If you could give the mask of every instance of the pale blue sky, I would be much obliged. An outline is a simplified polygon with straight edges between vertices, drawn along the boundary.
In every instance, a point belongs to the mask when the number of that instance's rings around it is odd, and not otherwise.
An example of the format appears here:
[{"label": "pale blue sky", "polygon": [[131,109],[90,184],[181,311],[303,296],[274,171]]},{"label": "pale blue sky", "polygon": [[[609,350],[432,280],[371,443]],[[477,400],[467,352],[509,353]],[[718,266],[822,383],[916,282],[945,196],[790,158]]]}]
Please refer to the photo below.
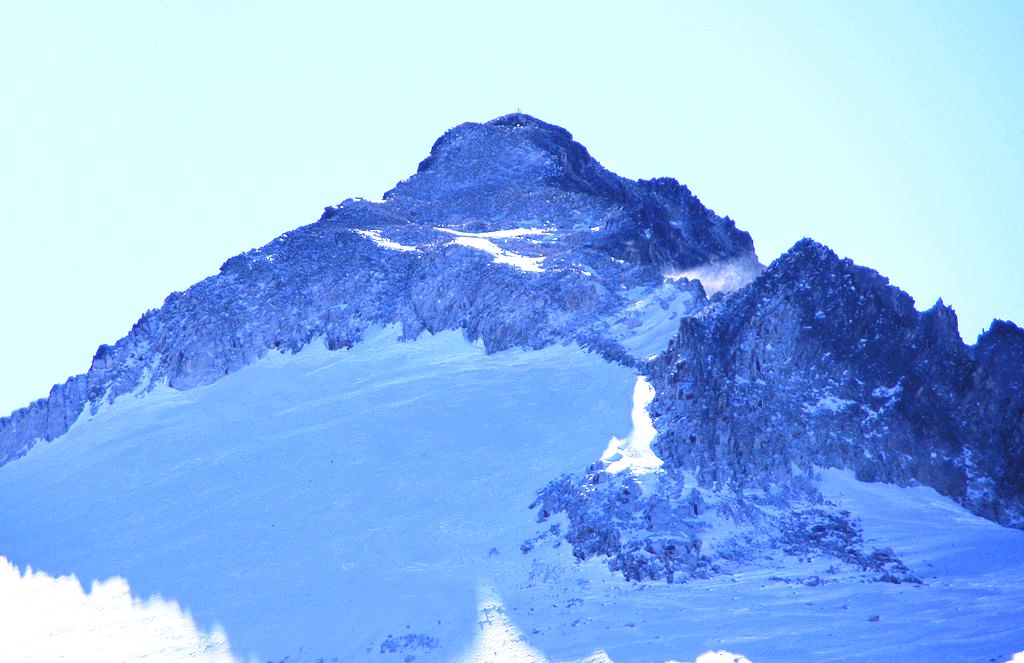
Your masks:
[{"label": "pale blue sky", "polygon": [[96,346],[122,337],[142,312],[213,272],[225,259],[317,218],[323,207],[351,196],[374,198],[411,173],[439,134],[464,120],[482,121],[519,109],[567,128],[608,168],[630,178],[672,176],[687,184],[705,203],[750,232],[766,264],[804,235],[888,276],[927,309],[939,295],[956,308],[968,343],[994,316],[1024,322],[1024,119],[1024,2],[684,3],[416,3],[264,2],[127,0],[122,2],[34,2],[0,8],[0,66],[5,94],[0,110],[0,303],[0,413],[45,395],[51,385],[87,368]]}]

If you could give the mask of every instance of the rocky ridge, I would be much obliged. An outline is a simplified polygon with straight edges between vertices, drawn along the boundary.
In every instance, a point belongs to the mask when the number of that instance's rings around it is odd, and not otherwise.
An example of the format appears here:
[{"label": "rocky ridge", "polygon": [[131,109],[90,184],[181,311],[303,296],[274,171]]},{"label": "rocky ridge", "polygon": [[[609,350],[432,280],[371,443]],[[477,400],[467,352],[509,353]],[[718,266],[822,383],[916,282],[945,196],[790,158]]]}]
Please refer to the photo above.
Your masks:
[{"label": "rocky ridge", "polygon": [[996,321],[973,348],[960,340],[955,313],[940,301],[924,312],[916,311],[913,300],[874,271],[838,258],[829,248],[805,239],[771,265],[762,277],[746,288],[683,320],[678,335],[651,368],[658,395],[652,409],[661,435],[656,442],[657,451],[670,467],[694,469],[701,486],[763,489],[820,465],[853,469],[861,480],[930,486],[983,516],[1014,527],[1024,527],[1024,477],[1012,464],[1024,455],[1024,402],[1021,397],[1021,364],[1013,362],[1024,346],[1024,332],[1010,323]]},{"label": "rocky ridge", "polygon": [[514,347],[537,348],[553,343],[574,341],[613,360],[632,364],[638,360],[619,341],[644,323],[631,307],[643,293],[659,293],[659,300],[679,298],[690,308],[699,306],[705,295],[697,282],[665,282],[661,274],[721,260],[741,260],[757,265],[751,239],[728,219],[716,216],[675,180],[630,181],[606,171],[563,129],[517,113],[484,124],[466,123],[447,132],[437,141],[416,174],[387,193],[382,203],[355,199],[327,208],[319,221],[282,235],[271,243],[227,260],[218,274],[166,299],[162,307],[145,313],[125,338],[97,350],[89,371],[51,389],[49,396],[0,420],[0,464],[21,456],[39,440],[51,440],[63,434],[84,409],[163,381],[180,390],[210,383],[275,350],[296,351],[321,336],[332,349],[352,346],[370,325],[401,324],[406,340],[426,332],[459,329],[492,352]]}]

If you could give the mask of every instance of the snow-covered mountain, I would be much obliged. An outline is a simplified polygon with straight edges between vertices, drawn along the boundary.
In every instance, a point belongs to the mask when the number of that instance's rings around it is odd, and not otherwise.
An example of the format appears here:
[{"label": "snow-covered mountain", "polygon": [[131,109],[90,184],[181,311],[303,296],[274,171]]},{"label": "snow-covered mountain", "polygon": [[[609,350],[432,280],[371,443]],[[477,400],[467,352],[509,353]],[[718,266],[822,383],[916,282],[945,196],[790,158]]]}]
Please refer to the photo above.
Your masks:
[{"label": "snow-covered mountain", "polygon": [[[376,201],[350,200],[326,209],[320,220],[225,262],[220,272],[146,313],[126,337],[97,351],[90,369],[0,422],[0,552],[15,566],[0,570],[1,658],[298,661],[594,660],[733,660],[723,649],[760,661],[1008,660],[1024,640],[1024,330],[1000,320],[971,347],[960,341],[953,311],[940,303],[924,312],[883,277],[805,239],[765,269],[749,237],[672,179],[628,181],[606,170],[563,129],[517,114],[448,130],[413,175]],[[72,574],[93,590],[57,578]]]}]

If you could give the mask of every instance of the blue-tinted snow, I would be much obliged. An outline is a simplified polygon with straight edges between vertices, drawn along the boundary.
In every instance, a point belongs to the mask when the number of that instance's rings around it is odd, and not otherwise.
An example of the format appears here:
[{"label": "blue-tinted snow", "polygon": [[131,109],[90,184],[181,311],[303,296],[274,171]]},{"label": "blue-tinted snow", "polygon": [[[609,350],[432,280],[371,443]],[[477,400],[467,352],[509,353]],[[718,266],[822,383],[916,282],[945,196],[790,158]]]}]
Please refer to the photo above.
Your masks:
[{"label": "blue-tinted snow", "polygon": [[664,463],[651,449],[651,444],[656,436],[656,431],[648,411],[649,407],[655,396],[655,390],[645,378],[639,377],[636,382],[633,395],[633,407],[631,415],[632,429],[625,439],[612,438],[601,458],[607,465],[607,472],[614,474],[626,471],[639,478],[658,471]]},{"label": "blue-tinted snow", "polygon": [[205,631],[222,624],[236,654],[276,660],[299,653],[354,661],[387,649],[445,661],[471,647],[477,632],[478,591],[482,582],[498,582],[503,566],[493,558],[518,560],[520,543],[535,532],[534,514],[527,509],[536,489],[552,477],[595,460],[611,436],[628,434],[634,373],[572,346],[490,354],[453,331],[398,344],[396,329],[379,332],[350,351],[328,352],[318,342],[294,356],[273,354],[212,385],[182,392],[162,387],[142,398],[125,397],[90,420],[81,420],[65,436],[0,469],[0,555],[54,575],[74,573],[84,583],[120,576],[127,579],[136,597],[157,595],[178,601]]},{"label": "blue-tinted snow", "polygon": [[652,358],[665,349],[678,329],[682,317],[690,314],[703,303],[698,301],[693,292],[673,281],[669,281],[654,287],[636,287],[627,290],[625,294],[631,303],[609,320],[609,335],[620,343],[632,357],[643,360]]},{"label": "blue-tinted snow", "polygon": [[[924,580],[924,585],[875,583],[829,571],[830,560],[774,556],[749,569],[683,584],[629,583],[610,573],[601,559],[575,562],[568,544],[549,536],[524,556],[518,544],[551,526],[537,524],[527,504],[551,476],[577,470],[598,458],[612,436],[629,436],[636,375],[571,346],[487,354],[454,332],[397,344],[397,331],[383,329],[349,351],[327,352],[316,343],[294,356],[275,353],[212,385],[182,392],[161,388],[140,398],[128,396],[78,424],[65,436],[0,469],[0,554],[54,576],[73,572],[88,587],[94,579],[125,578],[135,598],[179,603],[202,632],[222,630],[239,659],[307,661],[406,661],[490,660],[615,661],[692,660],[702,652],[729,649],[755,661],[832,661],[1007,660],[1024,645],[1024,534],[980,519],[929,489],[859,483],[843,472],[824,472],[823,493],[862,517],[865,535],[873,545],[893,547]],[[111,639],[135,632],[123,623],[86,623]],[[17,632],[0,639],[0,647],[36,649]],[[83,624],[59,622],[49,633],[54,642]]]}]

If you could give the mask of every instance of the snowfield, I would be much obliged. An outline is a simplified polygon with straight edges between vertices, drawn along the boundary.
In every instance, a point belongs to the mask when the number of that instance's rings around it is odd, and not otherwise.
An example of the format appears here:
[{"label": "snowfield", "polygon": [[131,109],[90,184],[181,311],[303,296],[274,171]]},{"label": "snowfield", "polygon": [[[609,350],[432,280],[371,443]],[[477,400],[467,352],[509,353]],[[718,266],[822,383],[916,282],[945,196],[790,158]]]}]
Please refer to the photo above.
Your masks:
[{"label": "snowfield", "polygon": [[860,483],[843,471],[821,470],[822,493],[860,517],[869,544],[894,548],[923,584],[872,583],[832,570],[828,558],[802,560],[767,551],[749,570],[681,584],[627,583],[597,558],[580,564],[557,535],[544,536],[528,555],[520,544],[549,530],[528,507],[538,489],[562,473],[580,472],[607,451],[620,453],[621,471],[658,471],[643,411],[654,392],[631,371],[572,345],[488,354],[453,331],[397,343],[397,328],[376,330],[351,350],[329,352],[317,341],[295,355],[274,354],[212,384],[184,392],[160,386],[148,394],[127,396],[78,421],[67,434],[0,468],[0,552],[10,563],[0,563],[0,661],[100,660],[211,661],[584,661],[1007,661],[1024,648],[1024,533],[978,518],[930,489]]}]

